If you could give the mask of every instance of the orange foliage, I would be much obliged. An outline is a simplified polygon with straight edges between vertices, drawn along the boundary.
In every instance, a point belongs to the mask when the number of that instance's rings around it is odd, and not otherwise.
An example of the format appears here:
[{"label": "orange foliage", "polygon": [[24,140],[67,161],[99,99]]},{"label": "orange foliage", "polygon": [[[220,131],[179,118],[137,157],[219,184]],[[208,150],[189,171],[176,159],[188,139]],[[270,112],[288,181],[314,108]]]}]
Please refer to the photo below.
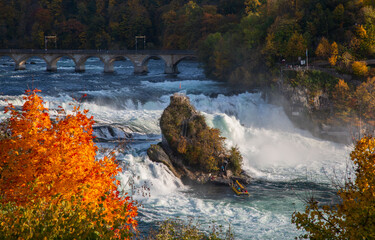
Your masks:
[{"label": "orange foliage", "polygon": [[367,75],[368,73],[368,68],[365,62],[363,62],[355,61],[352,65],[352,69],[354,74],[358,76],[363,77]]},{"label": "orange foliage", "polygon": [[48,109],[44,107],[42,98],[37,95],[38,90],[28,92],[22,109],[19,113],[10,105],[4,112],[10,111],[9,130],[12,136],[0,140],[0,183],[1,201],[5,203],[12,202],[22,206],[31,204],[37,201],[45,201],[55,203],[70,199],[74,196],[82,196],[82,203],[95,208],[105,209],[106,219],[109,223],[122,219],[128,229],[136,227],[137,223],[134,218],[137,214],[137,208],[129,197],[124,198],[120,197],[117,188],[118,181],[114,178],[121,170],[114,161],[114,157],[107,157],[97,160],[96,155],[97,147],[94,143],[92,133],[93,117],[89,118],[86,116],[87,110],[81,112],[79,107],[75,107],[73,113],[51,120]]},{"label": "orange foliage", "polygon": [[328,60],[331,65],[334,66],[335,66],[337,62],[338,52],[339,54],[338,50],[338,46],[336,42],[333,42],[331,45],[330,51],[331,49],[331,55]]},{"label": "orange foliage", "polygon": [[316,49],[315,54],[323,59],[329,58],[328,57],[330,53],[330,49],[331,47],[328,41],[324,36],[320,41]]}]

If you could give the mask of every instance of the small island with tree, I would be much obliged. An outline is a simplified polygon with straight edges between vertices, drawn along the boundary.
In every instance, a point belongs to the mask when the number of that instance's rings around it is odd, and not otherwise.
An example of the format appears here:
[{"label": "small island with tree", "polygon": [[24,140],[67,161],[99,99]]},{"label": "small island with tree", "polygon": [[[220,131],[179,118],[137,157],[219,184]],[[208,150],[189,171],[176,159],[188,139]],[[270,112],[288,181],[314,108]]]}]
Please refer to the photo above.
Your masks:
[{"label": "small island with tree", "polygon": [[212,128],[206,124],[204,116],[199,113],[190,102],[188,97],[183,94],[175,93],[171,98],[170,104],[164,111],[160,120],[160,125],[162,133],[162,142],[155,145],[151,145],[147,152],[150,159],[156,162],[161,162],[167,166],[175,176],[179,177],[185,183],[192,183],[203,184],[207,183],[228,185],[234,180],[238,180],[246,184],[250,183],[250,177],[244,173],[241,167],[243,159],[238,147],[232,147],[228,150],[225,146],[225,137],[220,136],[220,129]]}]

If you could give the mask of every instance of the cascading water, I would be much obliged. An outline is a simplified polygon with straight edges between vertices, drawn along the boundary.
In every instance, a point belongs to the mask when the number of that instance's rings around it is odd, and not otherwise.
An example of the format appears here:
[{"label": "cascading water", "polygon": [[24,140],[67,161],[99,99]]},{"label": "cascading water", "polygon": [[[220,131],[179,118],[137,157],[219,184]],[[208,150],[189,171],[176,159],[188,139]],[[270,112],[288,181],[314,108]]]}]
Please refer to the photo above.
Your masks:
[{"label": "cascading water", "polygon": [[[93,115],[99,126],[104,127],[100,130],[101,138],[113,141],[124,136],[123,130],[134,137],[126,151],[117,153],[117,158],[126,169],[119,177],[125,190],[131,191],[125,183],[132,180],[136,186],[149,186],[150,197],[134,191],[134,198],[142,202],[143,206],[140,210],[140,226],[145,228],[170,217],[188,218],[192,217],[199,220],[203,229],[208,229],[214,220],[216,225],[231,226],[236,239],[291,239],[298,235],[294,225],[290,224],[291,215],[295,209],[303,211],[303,204],[299,198],[312,193],[322,200],[328,202],[335,200],[334,189],[331,185],[331,178],[335,177],[339,179],[344,177],[348,158],[351,147],[314,138],[307,132],[295,128],[280,107],[268,104],[262,99],[261,94],[244,92],[234,94],[233,90],[223,84],[205,78],[195,62],[183,62],[179,65],[180,75],[169,77],[162,73],[163,62],[150,60],[149,66],[150,74],[143,76],[133,75],[130,62],[120,62],[115,65],[116,74],[107,75],[102,73],[102,67],[98,59],[88,59],[85,73],[74,73],[74,65],[69,59],[60,59],[57,73],[46,73],[43,61],[39,59],[32,59],[35,64],[26,66],[28,70],[13,72],[10,59],[0,58],[0,107],[6,106],[5,99],[17,106],[22,106],[22,92],[28,88],[40,88],[47,105],[51,110],[60,105],[69,111],[72,103],[81,104],[82,108],[90,110],[89,114]],[[248,187],[250,198],[237,198],[228,187],[197,187],[185,186],[162,164],[151,162],[147,156],[146,151],[150,144],[160,141],[159,119],[163,110],[169,103],[169,95],[181,90],[186,91],[193,105],[204,114],[209,125],[220,129],[226,140],[228,146],[237,145],[244,156],[244,169],[255,179]],[[114,143],[109,142],[99,144],[99,146],[113,147]],[[87,98],[80,100],[82,94],[88,94]],[[0,120],[5,119],[5,115],[1,112]]]}]

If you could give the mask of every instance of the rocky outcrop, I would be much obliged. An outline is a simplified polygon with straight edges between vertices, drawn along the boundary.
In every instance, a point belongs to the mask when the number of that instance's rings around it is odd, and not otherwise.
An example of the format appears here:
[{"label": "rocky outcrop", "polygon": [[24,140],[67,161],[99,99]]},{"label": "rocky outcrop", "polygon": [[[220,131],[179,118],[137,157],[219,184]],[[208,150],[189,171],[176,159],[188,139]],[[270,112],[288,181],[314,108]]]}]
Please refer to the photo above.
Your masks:
[{"label": "rocky outcrop", "polygon": [[181,171],[178,172],[174,166],[168,155],[166,154],[161,145],[161,143],[154,145],[153,143],[151,146],[147,151],[147,153],[150,159],[156,162],[158,162],[162,163],[167,166],[168,169],[176,176],[180,178],[185,173],[181,173]]},{"label": "rocky outcrop", "polygon": [[279,90],[279,95],[273,95],[273,103],[280,104],[284,107],[285,112],[297,127],[310,131],[314,136],[336,142],[345,143],[351,143],[352,139],[351,134],[346,126],[340,126],[329,124],[329,118],[333,109],[333,104],[327,92],[322,89],[312,91],[303,86],[293,86],[285,81],[281,83],[282,79],[280,79]]},{"label": "rocky outcrop", "polygon": [[[163,163],[175,176],[179,178],[186,184],[210,184],[227,185],[235,178],[245,184],[250,183],[251,178],[243,172],[238,172],[238,169],[232,167],[231,162],[241,157],[238,150],[234,150],[228,151],[221,145],[224,138],[214,135],[218,132],[209,128],[205,123],[204,118],[190,103],[189,98],[181,94],[174,94],[171,98],[171,103],[164,111],[160,121],[163,141],[155,145],[151,145],[147,152],[149,158],[153,161]],[[205,140],[205,135],[215,136],[210,143],[205,143],[207,147],[199,145]],[[202,160],[211,159],[209,163],[202,162]],[[233,174],[232,168],[235,169],[237,173]]]}]

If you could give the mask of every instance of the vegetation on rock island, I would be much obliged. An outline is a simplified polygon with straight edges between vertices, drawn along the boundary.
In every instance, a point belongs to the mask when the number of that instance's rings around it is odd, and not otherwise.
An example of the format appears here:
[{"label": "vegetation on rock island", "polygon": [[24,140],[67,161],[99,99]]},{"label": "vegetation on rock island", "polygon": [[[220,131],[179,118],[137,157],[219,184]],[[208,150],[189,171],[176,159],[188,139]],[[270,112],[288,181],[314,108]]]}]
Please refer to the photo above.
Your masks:
[{"label": "vegetation on rock island", "polygon": [[79,107],[74,107],[74,111],[70,114],[65,113],[62,108],[57,117],[52,120],[47,108],[44,107],[42,98],[37,94],[38,90],[26,91],[25,101],[22,110],[18,111],[10,104],[4,112],[10,112],[10,119],[2,123],[0,145],[0,239],[70,239],[74,238],[91,239],[129,238],[135,230],[137,225],[137,207],[130,197],[120,193],[117,189],[119,182],[114,178],[121,170],[114,161],[114,156],[98,159],[96,155],[97,148],[94,144],[92,133],[93,118],[86,117],[87,110],[81,112]]},{"label": "vegetation on rock island", "polygon": [[298,229],[303,229],[307,232],[299,237],[309,239],[375,239],[375,144],[375,138],[366,136],[357,142],[356,146],[350,155],[354,168],[355,177],[346,179],[344,186],[339,187],[338,194],[341,200],[339,204],[333,205],[323,205],[313,198],[309,199],[304,212],[296,212],[293,214],[292,221],[296,225]]},{"label": "vegetation on rock island", "polygon": [[207,125],[204,117],[196,111],[194,107],[190,104],[189,99],[185,96],[176,94],[171,97],[171,103],[164,111],[161,117],[160,122],[161,129],[164,137],[167,141],[170,148],[184,159],[185,164],[192,167],[205,172],[213,172],[218,171],[227,161],[228,167],[235,174],[240,174],[241,172],[242,157],[237,147],[232,147],[230,151],[226,150],[224,142],[225,138],[220,135],[220,131]]}]

